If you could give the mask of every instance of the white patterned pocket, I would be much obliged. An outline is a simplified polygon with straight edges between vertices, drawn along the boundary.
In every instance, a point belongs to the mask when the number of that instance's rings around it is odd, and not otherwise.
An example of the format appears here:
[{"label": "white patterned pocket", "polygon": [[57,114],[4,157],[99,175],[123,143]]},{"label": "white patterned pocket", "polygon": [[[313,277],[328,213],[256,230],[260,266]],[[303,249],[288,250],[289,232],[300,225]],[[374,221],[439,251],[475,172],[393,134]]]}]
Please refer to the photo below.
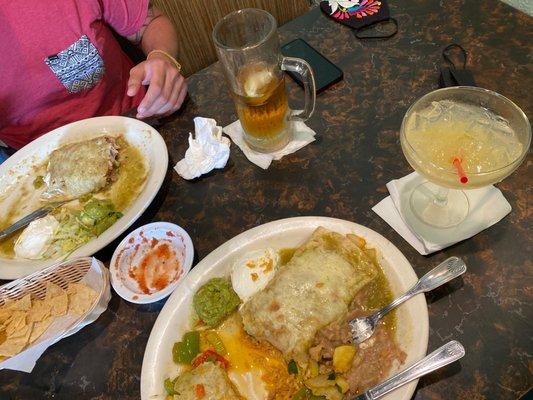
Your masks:
[{"label": "white patterned pocket", "polygon": [[44,61],[60,81],[70,93],[77,93],[94,87],[101,79],[105,72],[105,66],[103,60],[95,47],[90,41],[86,35],[83,35],[74,43],[64,50],[55,55],[47,57]]}]

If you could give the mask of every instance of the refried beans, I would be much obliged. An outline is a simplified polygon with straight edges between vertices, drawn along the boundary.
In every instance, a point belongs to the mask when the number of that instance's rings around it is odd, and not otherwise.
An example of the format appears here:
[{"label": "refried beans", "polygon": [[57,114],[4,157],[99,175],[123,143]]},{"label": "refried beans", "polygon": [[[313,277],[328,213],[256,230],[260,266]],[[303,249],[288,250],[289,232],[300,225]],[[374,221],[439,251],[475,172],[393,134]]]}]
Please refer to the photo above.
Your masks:
[{"label": "refried beans", "polygon": [[[381,382],[387,378],[392,368],[405,362],[406,355],[397,344],[395,338],[395,315],[390,315],[379,323],[374,334],[371,338],[359,345],[349,371],[343,374],[349,383],[350,389],[345,395],[345,399],[362,393],[367,389]],[[380,283],[387,285],[386,291],[388,291],[388,285],[385,281],[368,285],[360,291],[352,304],[351,310],[343,320],[332,323],[318,333],[313,346],[309,352],[311,357],[325,367],[331,367],[334,349],[338,346],[350,343],[351,336],[348,321],[356,317],[368,315],[382,306],[380,305],[372,308],[368,308],[369,298],[376,297],[376,291],[383,293]],[[390,294],[381,303],[386,304],[391,296]]]}]

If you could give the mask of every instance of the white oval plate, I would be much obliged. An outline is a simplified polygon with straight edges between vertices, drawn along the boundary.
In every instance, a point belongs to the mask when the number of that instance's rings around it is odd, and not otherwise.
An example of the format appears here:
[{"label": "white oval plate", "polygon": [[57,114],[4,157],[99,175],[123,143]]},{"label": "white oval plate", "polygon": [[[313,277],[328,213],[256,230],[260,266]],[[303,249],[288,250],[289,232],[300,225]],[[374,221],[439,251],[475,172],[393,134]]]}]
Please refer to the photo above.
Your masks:
[{"label": "white oval plate", "polygon": [[[90,256],[110,243],[126,230],[146,209],[157,193],[165,177],[168,166],[168,154],[166,145],[160,134],[150,126],[140,120],[117,116],[108,116],[87,119],[75,122],[56,129],[42,136],[24,147],[0,165],[0,195],[15,182],[18,177],[27,174],[35,164],[43,162],[53,150],[64,144],[88,139],[105,134],[123,134],[126,140],[140,150],[149,166],[148,176],[143,189],[137,198],[123,214],[123,216],[101,235],[73,252],[68,258],[72,258]],[[0,258],[0,279],[16,279],[45,268],[56,263],[58,259],[38,260],[28,260]]]},{"label": "white oval plate", "polygon": [[[184,333],[189,329],[189,316],[191,308],[192,296],[201,285],[213,277],[229,276],[232,264],[237,257],[249,251],[271,247],[275,249],[296,247],[306,241],[317,227],[321,226],[340,233],[354,233],[364,238],[369,246],[377,249],[379,259],[394,295],[400,295],[414,284],[418,278],[408,261],[394,245],[382,236],[369,228],[348,221],[324,217],[298,217],[275,221],[259,226],[242,233],[220,246],[199,262],[176,289],[166,303],[158,317],[151,332],[145,351],[141,375],[141,400],[163,400],[165,396],[163,382],[165,378],[175,376],[178,372],[178,366],[172,362],[171,350],[174,342],[179,341]],[[411,364],[425,356],[427,350],[429,330],[427,304],[422,293],[398,308],[398,341],[407,355],[406,364]],[[418,381],[413,381],[383,398],[386,400],[409,400],[414,392]]]},{"label": "white oval plate", "polygon": [[[187,232],[182,228],[175,224],[167,222],[155,222],[143,226],[135,230],[126,236],[117,247],[112,257],[110,265],[110,272],[111,284],[116,293],[129,302],[140,304],[148,304],[162,299],[170,295],[188,273],[192,265],[194,254],[194,249],[192,241]],[[178,278],[159,291],[149,294],[143,293],[139,287],[137,281],[129,276],[129,269],[132,264],[137,264],[144,253],[143,249],[148,246],[144,245],[144,239],[151,240],[152,238],[166,240],[170,242],[178,257],[181,267],[181,273]],[[137,252],[137,247],[141,247],[141,252]],[[172,237],[167,233],[172,231]]]}]

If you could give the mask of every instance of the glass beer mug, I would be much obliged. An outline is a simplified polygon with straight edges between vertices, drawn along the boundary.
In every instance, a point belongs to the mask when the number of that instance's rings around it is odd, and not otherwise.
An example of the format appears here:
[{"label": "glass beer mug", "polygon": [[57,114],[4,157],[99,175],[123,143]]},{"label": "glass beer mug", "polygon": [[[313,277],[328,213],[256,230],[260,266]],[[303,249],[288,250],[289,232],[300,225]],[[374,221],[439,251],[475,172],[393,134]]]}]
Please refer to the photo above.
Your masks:
[{"label": "glass beer mug", "polygon": [[[315,83],[312,69],[306,61],[296,58],[284,57],[280,54],[276,19],[266,11],[258,9],[243,9],[229,14],[217,23],[213,32],[213,38],[219,59],[223,67],[235,102],[237,113],[244,131],[244,139],[252,149],[262,152],[271,152],[281,149],[291,140],[292,134],[291,121],[305,121],[312,115],[315,105]],[[303,111],[292,111],[289,107],[283,71],[291,71],[300,75],[304,85],[305,97],[305,106]]]}]

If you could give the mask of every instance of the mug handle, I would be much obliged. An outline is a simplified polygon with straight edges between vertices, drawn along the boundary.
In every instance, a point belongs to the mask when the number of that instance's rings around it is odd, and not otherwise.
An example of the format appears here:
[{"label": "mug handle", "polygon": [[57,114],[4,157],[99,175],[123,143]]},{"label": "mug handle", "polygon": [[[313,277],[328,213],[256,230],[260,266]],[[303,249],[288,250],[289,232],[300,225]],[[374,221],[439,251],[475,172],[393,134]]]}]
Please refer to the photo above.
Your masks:
[{"label": "mug handle", "polygon": [[294,72],[300,75],[303,83],[305,96],[305,106],[303,110],[297,111],[293,111],[288,119],[298,121],[306,121],[311,117],[315,109],[316,97],[315,80],[313,71],[310,65],[304,59],[289,57],[283,57],[280,66],[281,70]]}]

